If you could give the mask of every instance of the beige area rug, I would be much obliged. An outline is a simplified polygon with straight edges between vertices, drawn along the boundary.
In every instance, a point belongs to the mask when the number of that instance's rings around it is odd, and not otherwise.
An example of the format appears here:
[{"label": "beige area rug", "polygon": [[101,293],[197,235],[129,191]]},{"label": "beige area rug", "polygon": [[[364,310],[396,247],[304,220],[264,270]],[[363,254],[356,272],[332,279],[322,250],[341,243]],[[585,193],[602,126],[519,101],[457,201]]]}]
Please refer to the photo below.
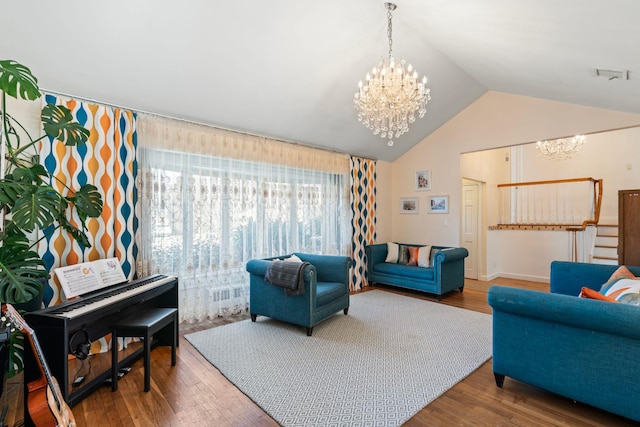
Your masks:
[{"label": "beige area rug", "polygon": [[312,337],[307,337],[304,328],[259,316],[256,323],[247,320],[190,334],[185,337],[227,378],[283,426],[399,426],[425,406],[475,370],[491,357],[492,316],[378,290],[352,295],[349,313],[346,317],[341,311],[315,327]]}]

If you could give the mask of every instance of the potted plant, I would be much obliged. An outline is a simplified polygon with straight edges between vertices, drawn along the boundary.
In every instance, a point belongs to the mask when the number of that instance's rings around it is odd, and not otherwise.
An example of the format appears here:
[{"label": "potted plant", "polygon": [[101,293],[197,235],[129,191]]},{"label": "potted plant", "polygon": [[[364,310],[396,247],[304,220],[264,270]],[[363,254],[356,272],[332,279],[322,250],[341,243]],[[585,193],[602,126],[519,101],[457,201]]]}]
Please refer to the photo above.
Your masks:
[{"label": "potted plant", "polygon": [[[50,274],[38,253],[36,247],[39,240],[60,228],[67,232],[83,247],[91,246],[85,231],[87,218],[99,216],[102,210],[102,198],[97,188],[89,183],[77,189],[70,188],[67,183],[60,182],[38,162],[38,147],[41,140],[47,137],[54,138],[69,146],[86,144],[90,132],[74,120],[70,110],[63,106],[48,104],[42,108],[41,119],[43,134],[32,137],[21,123],[7,112],[7,96],[30,101],[38,99],[41,95],[37,80],[26,66],[12,60],[0,60],[0,117],[1,123],[0,150],[2,154],[0,168],[0,302],[14,304],[27,303],[40,295]],[[17,368],[22,369],[21,356],[13,353],[17,346],[11,345],[9,359],[18,362]],[[67,214],[74,209],[77,213],[81,224],[77,226],[68,220]],[[14,374],[14,364],[9,362],[9,375]],[[21,334],[12,332],[12,339]]]}]

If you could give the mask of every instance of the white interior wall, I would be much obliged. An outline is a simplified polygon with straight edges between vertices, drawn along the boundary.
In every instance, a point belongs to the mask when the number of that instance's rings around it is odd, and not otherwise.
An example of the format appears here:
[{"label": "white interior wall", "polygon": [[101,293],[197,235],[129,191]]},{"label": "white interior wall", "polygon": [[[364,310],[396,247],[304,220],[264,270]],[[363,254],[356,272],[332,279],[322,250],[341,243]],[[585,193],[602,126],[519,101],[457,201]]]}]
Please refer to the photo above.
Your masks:
[{"label": "white interior wall", "polygon": [[562,179],[588,177],[603,179],[603,197],[601,215],[601,223],[610,223],[617,224],[618,211],[617,205],[618,190],[640,188],[640,127],[631,128],[588,135],[586,143],[578,155],[571,159],[560,162],[549,161],[537,155],[535,144],[528,144],[523,147],[523,153],[522,176],[524,181],[535,181],[547,179]]},{"label": "white interior wall", "polygon": [[391,181],[392,177],[392,164],[384,161],[376,161],[376,219],[376,242],[386,242],[392,240],[392,207],[390,202],[392,189]]},{"label": "white interior wall", "polygon": [[[483,96],[393,163],[391,199],[387,201],[392,208],[392,240],[419,243],[450,245],[458,246],[460,242],[460,204],[462,178],[479,179],[475,176],[462,176],[460,154],[533,142],[542,139],[550,139],[578,134],[585,134],[640,125],[640,115],[631,114],[497,92],[488,92]],[[550,259],[561,259],[562,254],[568,251],[568,242],[558,243],[546,239],[546,232],[537,232],[535,237],[524,234],[487,231],[485,244],[486,262],[483,279],[488,280],[498,276],[527,278],[533,280],[547,280]],[[433,215],[426,212],[426,204],[428,195],[450,195],[449,215]],[[396,207],[401,197],[418,197],[420,201],[420,211],[418,215],[402,215]],[[414,186],[415,171],[430,169],[432,174],[432,191],[416,192]],[[492,169],[487,165],[481,165],[486,169]]]},{"label": "white interior wall", "polygon": [[[514,154],[510,148],[502,148],[462,154],[460,158],[461,172],[463,178],[472,178],[486,183],[485,190],[486,207],[485,212],[485,226],[496,225],[498,221],[497,184],[513,182],[509,177],[510,164],[517,163],[517,181],[555,180],[588,177],[603,179],[603,202],[600,223],[609,224],[617,224],[617,190],[625,189],[640,188],[640,151],[637,147],[637,143],[640,139],[640,127],[591,134],[587,138],[587,142],[577,156],[569,160],[556,162],[540,157],[533,143],[518,146],[514,151],[518,158],[514,158]],[[556,232],[492,230],[488,232],[493,238],[486,246],[488,251],[487,260],[489,264],[482,274],[486,276],[486,271],[493,271],[485,280],[498,276],[543,281],[548,279],[548,272],[538,270],[535,264],[546,264],[555,259],[569,260],[572,248],[569,232]],[[534,246],[528,245],[532,253],[538,254],[536,262],[519,261],[520,252],[510,248],[532,242]],[[514,265],[518,266],[517,270],[512,269]]]},{"label": "white interior wall", "polygon": [[[6,99],[6,112],[20,122],[34,139],[38,138],[42,133],[40,118],[41,110],[41,98],[34,101],[15,100],[17,99],[8,96]],[[21,142],[24,144],[24,140]]]}]

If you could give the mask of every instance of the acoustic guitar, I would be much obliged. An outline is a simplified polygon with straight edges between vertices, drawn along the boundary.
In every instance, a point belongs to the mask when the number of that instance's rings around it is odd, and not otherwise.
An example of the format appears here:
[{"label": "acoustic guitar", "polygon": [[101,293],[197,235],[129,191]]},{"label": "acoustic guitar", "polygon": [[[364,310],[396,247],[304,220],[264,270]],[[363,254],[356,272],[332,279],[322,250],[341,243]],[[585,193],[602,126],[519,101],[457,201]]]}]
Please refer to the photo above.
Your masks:
[{"label": "acoustic guitar", "polygon": [[60,426],[65,427],[75,427],[76,425],[74,417],[68,405],[62,397],[58,382],[51,374],[38,341],[32,328],[27,324],[14,307],[9,304],[5,304],[2,310],[4,314],[23,334],[27,336],[39,366],[41,377],[27,384],[27,407],[32,421],[36,427]]}]

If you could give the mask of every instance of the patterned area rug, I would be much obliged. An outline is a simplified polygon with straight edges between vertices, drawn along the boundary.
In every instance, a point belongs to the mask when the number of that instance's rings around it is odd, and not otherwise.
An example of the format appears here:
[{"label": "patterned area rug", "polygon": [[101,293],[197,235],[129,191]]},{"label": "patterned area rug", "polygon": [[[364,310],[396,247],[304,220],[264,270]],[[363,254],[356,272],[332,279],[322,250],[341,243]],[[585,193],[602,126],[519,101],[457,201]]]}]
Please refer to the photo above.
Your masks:
[{"label": "patterned area rug", "polygon": [[190,334],[185,337],[226,377],[283,426],[399,426],[429,403],[475,370],[491,357],[491,316],[440,304],[375,290],[351,296],[349,315],[345,316],[341,311],[315,327],[312,337],[307,337],[304,328],[290,325],[260,316],[255,324],[248,320]]}]

